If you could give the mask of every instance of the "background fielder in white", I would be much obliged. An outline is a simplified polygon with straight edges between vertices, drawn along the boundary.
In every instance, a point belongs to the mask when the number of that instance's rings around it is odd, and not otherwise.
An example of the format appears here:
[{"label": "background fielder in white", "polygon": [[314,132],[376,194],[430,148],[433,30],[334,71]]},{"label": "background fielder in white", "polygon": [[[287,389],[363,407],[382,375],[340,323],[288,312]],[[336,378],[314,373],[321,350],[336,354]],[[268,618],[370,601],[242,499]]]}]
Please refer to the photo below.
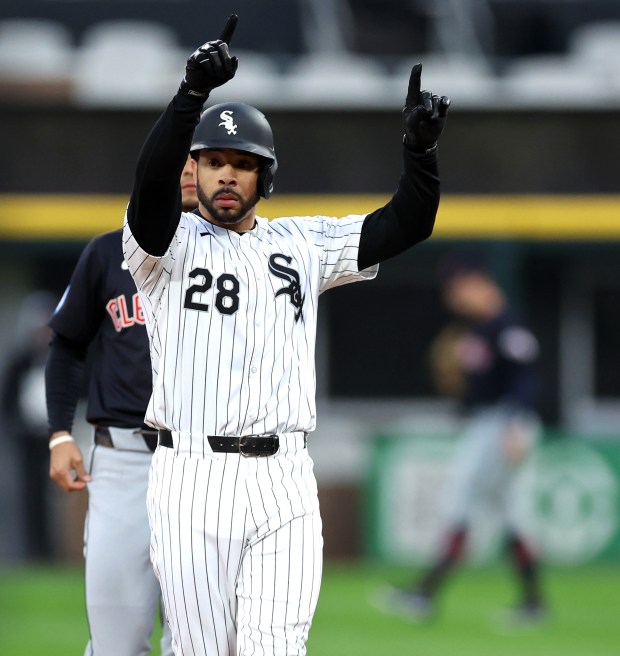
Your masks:
[{"label": "background fielder in white", "polygon": [[[269,222],[255,215],[259,196],[269,197],[277,165],[270,126],[259,111],[241,103],[224,103],[199,114],[209,91],[233,77],[238,64],[227,48],[237,17],[231,17],[220,40],[208,42],[190,57],[180,89],[151,132],[140,156],[124,230],[124,253],[142,299],[151,348],[154,388],[145,421],[160,430],[160,444],[153,458],[148,495],[152,558],[161,585],[176,654],[302,655],[318,598],[322,563],[322,538],[316,486],[305,438],[315,425],[314,347],[318,294],[337,285],[374,277],[377,263],[430,236],[439,200],[436,142],[442,130],[450,101],[420,90],[420,64],[413,68],[405,111],[404,174],[390,203],[367,216],[282,218]],[[178,194],[169,182],[188,147],[197,160],[198,211],[181,214]]]}]

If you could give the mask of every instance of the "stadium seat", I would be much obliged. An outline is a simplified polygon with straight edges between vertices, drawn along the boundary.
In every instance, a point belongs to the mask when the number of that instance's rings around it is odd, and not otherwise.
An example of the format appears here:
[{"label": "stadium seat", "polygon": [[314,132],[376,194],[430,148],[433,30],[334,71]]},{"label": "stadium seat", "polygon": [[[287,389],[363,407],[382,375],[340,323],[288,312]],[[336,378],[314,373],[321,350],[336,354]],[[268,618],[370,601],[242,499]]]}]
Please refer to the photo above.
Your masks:
[{"label": "stadium seat", "polygon": [[599,79],[609,97],[617,102],[620,101],[620,20],[611,20],[586,23],[574,29],[570,36],[568,53],[572,60],[591,76]]},{"label": "stadium seat", "polygon": [[418,62],[422,63],[422,88],[427,89],[439,95],[446,95],[450,97],[454,105],[460,107],[479,106],[481,102],[494,102],[496,87],[496,80],[486,60],[478,57],[456,56],[441,54],[428,53],[405,59],[398,64],[392,77],[392,83],[395,95],[404,100],[412,68],[414,64]]},{"label": "stadium seat", "polygon": [[335,55],[331,53],[314,53],[298,57],[285,72],[282,82],[281,104],[292,106],[319,107],[351,107],[362,106],[369,107],[386,105],[390,91],[386,71],[376,60],[343,52]]},{"label": "stadium seat", "polygon": [[[274,107],[279,105],[282,92],[281,75],[277,64],[271,56],[254,51],[235,49],[234,54],[238,57],[240,64],[234,78],[228,82],[220,89],[216,89],[210,94],[209,103],[229,101],[244,102],[262,108]],[[178,71],[182,75],[183,67]]]},{"label": "stadium seat", "polygon": [[63,25],[51,20],[27,19],[6,19],[0,21],[0,86],[3,97],[31,98],[41,102],[66,98],[69,92],[74,52],[70,30]]},{"label": "stadium seat", "polygon": [[562,108],[571,107],[589,107],[594,102],[605,102],[609,97],[609,91],[595,72],[583,66],[581,62],[569,56],[561,55],[539,55],[519,58],[511,62],[505,69],[501,84],[505,102],[514,107],[535,106]]},{"label": "stadium seat", "polygon": [[573,58],[578,59],[584,63],[588,63],[606,67],[618,67],[620,63],[620,21],[598,21],[584,24],[574,29],[569,38],[568,51]]},{"label": "stadium seat", "polygon": [[99,23],[86,32],[77,53],[75,72],[74,99],[78,104],[91,106],[138,107],[160,106],[167,101],[176,90],[182,77],[188,53],[178,48],[174,33],[162,24],[156,22],[133,20],[116,20]]}]

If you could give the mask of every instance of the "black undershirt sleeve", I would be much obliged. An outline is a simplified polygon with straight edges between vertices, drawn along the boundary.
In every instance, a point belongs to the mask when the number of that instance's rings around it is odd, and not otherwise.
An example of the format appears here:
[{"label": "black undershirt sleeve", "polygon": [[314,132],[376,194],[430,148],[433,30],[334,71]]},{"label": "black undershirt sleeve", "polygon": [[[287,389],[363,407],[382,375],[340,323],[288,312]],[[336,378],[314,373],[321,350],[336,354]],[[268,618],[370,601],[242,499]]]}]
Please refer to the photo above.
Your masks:
[{"label": "black undershirt sleeve", "polygon": [[383,207],[369,214],[364,221],[361,234],[358,255],[358,268],[362,270],[396,255],[429,237],[433,230],[440,194],[440,186],[437,161],[437,150],[429,154],[417,154],[403,145],[403,153],[404,167],[398,187],[391,200]]},{"label": "black undershirt sleeve", "polygon": [[195,98],[180,91],[172,100],[152,129],[143,146],[138,159],[134,184],[127,212],[128,222],[133,235],[142,249],[151,255],[160,256],[164,254],[170,244],[180,218],[181,206],[180,178],[188,155],[194,130],[199,120],[204,98]]},{"label": "black undershirt sleeve", "polygon": [[[127,212],[129,225],[139,245],[150,254],[158,256],[164,254],[178,225],[181,211],[180,176],[188,154],[194,129],[199,120],[203,101],[180,92],[174,97],[149,134],[138,159],[135,182]],[[360,270],[396,255],[429,237],[432,231],[439,200],[439,182],[436,152],[426,155],[415,154],[403,144],[404,170],[393,198],[382,208],[373,212],[367,216],[362,229],[358,259]]]},{"label": "black undershirt sleeve", "polygon": [[51,342],[45,370],[46,400],[50,435],[59,431],[72,431],[76,408],[84,383],[86,364],[87,347],[54,333]]}]

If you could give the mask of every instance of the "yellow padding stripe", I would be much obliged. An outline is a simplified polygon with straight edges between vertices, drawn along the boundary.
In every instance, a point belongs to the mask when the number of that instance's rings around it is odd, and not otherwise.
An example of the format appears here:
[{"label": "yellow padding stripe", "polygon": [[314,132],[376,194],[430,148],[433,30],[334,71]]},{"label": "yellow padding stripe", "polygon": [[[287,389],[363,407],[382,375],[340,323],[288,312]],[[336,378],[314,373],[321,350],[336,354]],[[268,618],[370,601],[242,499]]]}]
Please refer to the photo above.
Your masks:
[{"label": "yellow padding stripe", "polygon": [[[538,195],[494,196],[443,195],[433,238],[553,240],[595,240],[620,238],[620,195],[600,196],[596,195],[552,196]],[[0,194],[0,239],[52,240],[87,239],[97,234],[121,227],[127,200],[127,196],[109,195],[25,195]],[[331,216],[342,216],[353,213],[365,214],[383,205],[389,199],[387,195],[277,195],[268,201],[260,201],[259,214],[266,217],[321,214]]]}]

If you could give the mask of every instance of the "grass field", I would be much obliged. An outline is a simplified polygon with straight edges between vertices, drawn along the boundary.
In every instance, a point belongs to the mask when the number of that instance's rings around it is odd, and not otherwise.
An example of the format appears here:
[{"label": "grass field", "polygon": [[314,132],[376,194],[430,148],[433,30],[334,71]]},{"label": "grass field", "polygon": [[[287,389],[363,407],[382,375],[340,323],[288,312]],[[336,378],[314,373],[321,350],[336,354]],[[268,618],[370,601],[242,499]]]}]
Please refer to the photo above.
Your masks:
[{"label": "grass field", "polygon": [[[465,568],[460,571],[446,589],[440,616],[431,625],[419,626],[378,612],[368,600],[384,582],[398,584],[408,581],[412,573],[401,568],[357,564],[345,565],[327,564],[319,604],[308,646],[308,656],[449,656],[620,656],[620,565],[603,565],[580,568],[552,569],[546,572],[545,581],[552,612],[551,620],[539,627],[508,632],[500,628],[495,619],[498,611],[513,600],[514,589],[509,570],[499,565],[482,569]],[[39,567],[0,569],[0,656],[69,656],[82,654],[87,635],[83,604],[83,585],[81,568]]]}]

